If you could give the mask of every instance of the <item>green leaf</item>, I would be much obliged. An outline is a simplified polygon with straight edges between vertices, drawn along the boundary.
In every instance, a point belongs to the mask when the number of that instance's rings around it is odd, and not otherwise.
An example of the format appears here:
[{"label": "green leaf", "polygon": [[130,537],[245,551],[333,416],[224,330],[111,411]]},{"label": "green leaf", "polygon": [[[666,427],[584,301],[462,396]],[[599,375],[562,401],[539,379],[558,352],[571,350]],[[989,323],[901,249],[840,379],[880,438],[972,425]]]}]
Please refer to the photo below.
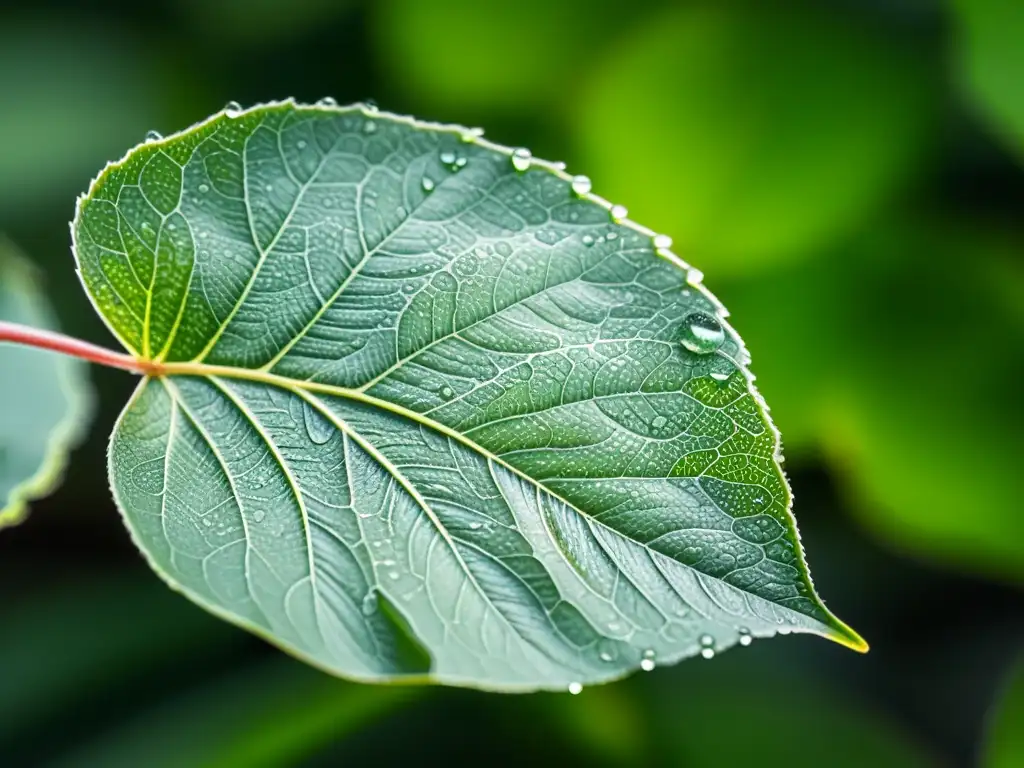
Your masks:
[{"label": "green leaf", "polygon": [[[0,412],[0,528],[21,522],[27,512],[28,502],[51,492],[60,481],[69,451],[82,437],[90,417],[92,400],[84,365],[78,361],[30,348],[0,344],[0,401],[6,405]],[[38,289],[36,276],[30,264],[17,255],[11,245],[0,237],[0,320],[51,329],[56,329],[55,317]]]},{"label": "green leaf", "polygon": [[81,202],[73,229],[83,283],[105,320],[128,349],[153,362],[155,377],[143,380],[115,429],[110,452],[111,485],[134,538],[161,576],[201,605],[325,669],[358,680],[432,681],[500,690],[557,689],[619,677],[635,669],[725,649],[746,636],[791,631],[814,632],[863,650],[863,640],[827,611],[813,591],[789,510],[790,495],[778,463],[778,439],[746,370],[747,354],[715,300],[659,236],[632,223],[553,165],[493,144],[462,128],[423,123],[358,105],[301,107],[286,101],[243,111],[231,109],[166,140],[147,142],[104,171]]},{"label": "green leaf", "polygon": [[1021,726],[1024,722],[1024,659],[1017,662],[992,713],[986,743],[984,747],[984,758],[980,763],[986,768],[1014,768],[1024,763],[1024,730]]},{"label": "green leaf", "polygon": [[[573,105],[572,118],[583,160],[613,199],[629,200],[630,209],[650,225],[672,233],[678,245],[708,272],[723,276],[746,273],[814,255],[860,227],[882,209],[913,172],[927,143],[937,90],[929,75],[927,53],[904,40],[886,46],[884,33],[837,14],[784,4],[704,2],[666,9],[623,36],[609,55],[600,61]],[[623,99],[641,108],[623,108]]]},{"label": "green leaf", "polygon": [[968,94],[984,116],[990,121],[1009,147],[1024,157],[1024,94],[1020,85],[1024,76],[1024,47],[1020,44],[1024,36],[1024,4],[1003,0],[955,0],[950,5],[957,24],[957,60]]}]

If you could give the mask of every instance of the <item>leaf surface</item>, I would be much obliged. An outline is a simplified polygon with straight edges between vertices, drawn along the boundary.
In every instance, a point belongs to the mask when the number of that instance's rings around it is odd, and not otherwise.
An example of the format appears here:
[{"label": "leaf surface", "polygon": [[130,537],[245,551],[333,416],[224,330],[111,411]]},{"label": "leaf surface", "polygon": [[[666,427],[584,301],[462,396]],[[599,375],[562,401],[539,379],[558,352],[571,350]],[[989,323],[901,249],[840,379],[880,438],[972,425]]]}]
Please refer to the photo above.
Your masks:
[{"label": "leaf surface", "polygon": [[180,134],[140,146],[101,174],[80,204],[73,232],[82,280],[108,325],[131,351],[162,366],[161,375],[143,381],[115,429],[110,452],[111,485],[134,538],[163,578],[201,604],[326,670],[355,679],[432,681],[505,690],[559,689],[607,679],[781,631],[815,632],[859,648],[864,642],[826,610],[813,591],[789,510],[790,496],[778,462],[778,439],[746,369],[747,353],[699,278],[655,237],[556,167],[491,143],[462,128],[417,122],[364,107],[300,106],[288,102],[222,113]]},{"label": "leaf surface", "polygon": [[[28,502],[52,491],[63,471],[68,452],[82,436],[91,411],[91,396],[84,366],[78,361],[27,347],[0,344],[0,415],[0,528],[16,524],[24,520]],[[31,265],[16,254],[12,247],[0,237],[0,321],[17,323],[50,329],[57,328],[51,309],[38,289]]]}]

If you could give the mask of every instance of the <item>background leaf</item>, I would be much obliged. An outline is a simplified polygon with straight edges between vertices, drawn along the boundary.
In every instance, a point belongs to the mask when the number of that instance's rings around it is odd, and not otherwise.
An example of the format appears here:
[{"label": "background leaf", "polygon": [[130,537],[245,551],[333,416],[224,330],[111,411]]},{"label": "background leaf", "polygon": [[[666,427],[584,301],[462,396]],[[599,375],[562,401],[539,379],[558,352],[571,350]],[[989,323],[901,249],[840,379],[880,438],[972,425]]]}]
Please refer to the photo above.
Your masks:
[{"label": "background leaf", "polygon": [[727,647],[781,631],[810,631],[862,649],[863,642],[824,608],[814,593],[798,545],[773,431],[745,374],[746,353],[698,276],[668,251],[666,239],[622,220],[624,213],[589,195],[581,180],[456,128],[419,123],[367,108],[298,107],[286,102],[241,112],[231,109],[177,136],[147,143],[104,171],[81,204],[74,230],[82,278],[101,313],[127,348],[166,363],[166,377],[143,382],[115,430],[110,453],[113,489],[134,536],[159,574],[200,604],[328,670],[363,680],[422,679],[499,689],[570,688]]},{"label": "background leaf", "polygon": [[1024,75],[1024,50],[1020,44],[1024,31],[1024,6],[1018,3],[999,0],[955,0],[950,4],[957,24],[957,59],[968,95],[980,111],[992,124],[995,131],[1019,157],[1024,150],[1024,96],[1019,85]]},{"label": "background leaf", "polygon": [[[92,398],[84,365],[77,361],[39,350],[0,343],[0,365],[5,373],[0,379],[0,402],[18,405],[0,410],[0,528],[20,522],[26,513],[28,502],[52,491],[62,475],[68,452],[81,438],[90,418]],[[55,320],[38,285],[37,277],[29,263],[23,260],[6,240],[0,238],[0,320],[55,330]]]},{"label": "background leaf", "polygon": [[[902,49],[884,45],[877,29],[796,5],[691,2],[651,16],[643,25],[619,39],[609,57],[595,71],[568,113],[581,144],[581,160],[611,199],[627,201],[638,219],[673,235],[680,250],[709,274],[724,276],[819,253],[823,245],[855,230],[880,209],[913,170],[926,147],[923,131],[932,106],[926,54],[907,41]],[[637,110],[617,108],[626,95]],[[655,177],[672,183],[649,183]]]}]

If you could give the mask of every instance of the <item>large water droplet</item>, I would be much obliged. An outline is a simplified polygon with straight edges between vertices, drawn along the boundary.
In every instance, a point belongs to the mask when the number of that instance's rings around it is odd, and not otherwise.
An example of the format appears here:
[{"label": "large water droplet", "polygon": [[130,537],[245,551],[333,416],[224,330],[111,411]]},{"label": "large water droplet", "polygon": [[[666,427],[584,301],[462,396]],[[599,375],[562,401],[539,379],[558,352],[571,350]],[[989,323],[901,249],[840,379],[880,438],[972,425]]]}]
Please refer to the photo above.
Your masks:
[{"label": "large water droplet", "polygon": [[376,101],[372,99],[366,99],[363,103],[364,110],[371,113],[376,113],[379,111],[379,107]]},{"label": "large water droplet", "polygon": [[332,97],[327,96],[320,99],[316,102],[316,106],[328,108],[332,107],[336,107],[338,104],[336,100]]},{"label": "large water droplet", "polygon": [[421,183],[424,191],[429,193],[433,191],[435,187],[435,182],[431,178],[424,176]]},{"label": "large water droplet", "polygon": [[702,312],[697,312],[689,315],[684,319],[683,324],[681,342],[686,349],[696,354],[708,354],[717,350],[723,344],[725,337],[724,330],[721,325],[714,317]]},{"label": "large water droplet", "polygon": [[582,238],[582,242],[585,246],[589,247],[593,245],[595,241],[591,235],[584,235]]},{"label": "large water droplet", "polygon": [[749,646],[752,642],[752,638],[751,634],[749,630],[745,628],[739,628],[739,642],[741,646]]},{"label": "large water droplet", "polygon": [[530,150],[523,148],[519,148],[514,150],[511,157],[513,166],[517,171],[525,171],[530,167],[532,156]]},{"label": "large water droplet", "polygon": [[153,130],[149,130],[146,135],[146,141],[158,141],[163,138],[160,132]]},{"label": "large water droplet", "polygon": [[670,236],[663,234],[656,234],[653,239],[653,244],[656,249],[666,249],[671,248],[673,241]]},{"label": "large water droplet", "polygon": [[439,157],[441,163],[445,165],[453,165],[456,160],[456,156],[454,152],[449,150],[445,150],[440,152]]},{"label": "large water droplet", "polygon": [[571,184],[572,191],[577,195],[586,195],[591,191],[592,185],[590,178],[584,175],[577,175],[573,177]]},{"label": "large water droplet", "polygon": [[619,221],[627,217],[628,213],[628,209],[624,206],[620,204],[616,204],[611,207],[610,212],[611,218],[616,221]]},{"label": "large water droplet", "polygon": [[583,689],[582,683],[577,682],[571,682],[568,687],[568,692],[572,695],[577,695],[581,693]]},{"label": "large water droplet", "polygon": [[371,590],[363,597],[361,608],[363,615],[368,616],[372,615],[377,611],[378,603],[375,590]]},{"label": "large water droplet", "polygon": [[224,108],[224,111],[227,117],[232,118],[237,117],[242,110],[242,107],[240,103],[236,101],[228,101]]}]

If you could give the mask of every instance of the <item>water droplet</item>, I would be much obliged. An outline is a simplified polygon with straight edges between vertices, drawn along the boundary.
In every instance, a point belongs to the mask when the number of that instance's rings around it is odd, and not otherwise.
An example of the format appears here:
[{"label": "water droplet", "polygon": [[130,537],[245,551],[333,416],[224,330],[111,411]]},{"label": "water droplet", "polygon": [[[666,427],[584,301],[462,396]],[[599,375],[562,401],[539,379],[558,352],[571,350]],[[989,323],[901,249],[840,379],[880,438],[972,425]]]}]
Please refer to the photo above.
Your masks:
[{"label": "water droplet", "polygon": [[273,185],[268,183],[265,187],[265,191],[269,193],[273,191]]},{"label": "water droplet", "polygon": [[659,429],[665,426],[667,422],[667,418],[663,416],[656,416],[652,421],[652,426]]},{"label": "water droplet", "polygon": [[429,193],[433,191],[435,187],[435,182],[431,178],[424,176],[421,183],[424,191]]},{"label": "water droplet", "polygon": [[447,399],[451,399],[454,395],[454,390],[450,387],[446,386],[441,389],[440,393],[442,398]]},{"label": "water droplet", "polygon": [[575,194],[580,196],[588,194],[591,191],[592,185],[590,178],[584,175],[577,175],[572,178],[571,186],[572,190]]},{"label": "water droplet", "polygon": [[655,657],[655,653],[651,648],[643,652],[640,664],[641,669],[648,672],[653,670],[656,666]]},{"label": "water droplet", "polygon": [[299,140],[296,145],[296,147],[300,150],[302,150],[306,148],[307,144],[308,143],[304,140]]},{"label": "water droplet", "polygon": [[372,615],[377,611],[378,603],[375,590],[372,590],[364,596],[361,608],[363,615],[368,616]]},{"label": "water droplet", "polygon": [[463,142],[472,142],[476,139],[482,137],[484,134],[484,128],[474,127],[466,130],[461,137]]},{"label": "water droplet", "polygon": [[211,527],[213,523],[212,519],[208,516],[204,516],[202,519],[202,524],[206,527]]},{"label": "water droplet", "polygon": [[611,218],[616,221],[620,221],[628,216],[628,210],[625,206],[618,204],[611,206],[610,212]]},{"label": "water droplet", "polygon": [[728,380],[731,374],[719,372],[714,372],[710,374],[711,378],[719,382],[723,382]]},{"label": "water droplet", "polygon": [[374,134],[377,130],[377,124],[372,120],[367,120],[364,125],[363,128],[364,133],[369,134]]},{"label": "water droplet", "polygon": [[327,108],[336,107],[338,104],[336,100],[332,97],[325,97],[320,99],[316,102],[316,106]]},{"label": "water droplet", "polygon": [[198,189],[200,193],[205,193],[203,194],[208,193],[210,188],[208,184],[203,183],[199,185]]},{"label": "water droplet", "polygon": [[593,245],[595,241],[591,235],[584,235],[582,238],[582,242],[585,246],[589,247]]},{"label": "water droplet", "polygon": [[663,234],[654,235],[653,242],[654,247],[658,249],[666,249],[671,248],[673,241],[670,236]]},{"label": "water droplet", "polygon": [[702,282],[704,278],[704,274],[701,270],[694,268],[690,268],[687,273],[687,283],[694,287],[698,287]]},{"label": "water droplet", "polygon": [[468,159],[465,157],[458,157],[455,161],[454,165],[456,170],[463,168],[468,163]]},{"label": "water droplet", "polygon": [[388,573],[388,577],[392,580],[397,580],[401,577],[400,576],[399,572],[395,571],[391,571]]},{"label": "water droplet", "polygon": [[608,662],[612,662],[613,658],[612,654],[607,651],[601,651],[599,654],[599,658],[603,661]]},{"label": "water droplet", "polygon": [[714,657],[715,653],[714,647],[714,638],[708,634],[704,634],[699,637],[699,642],[701,646],[701,656],[706,659],[710,659]]},{"label": "water droplet", "polygon": [[440,152],[439,158],[441,163],[445,165],[451,165],[455,163],[456,157],[455,153],[449,150],[445,150]]},{"label": "water droplet", "polygon": [[242,107],[238,101],[228,101],[224,108],[225,115],[229,118],[236,118],[242,110]]},{"label": "water droplet", "polygon": [[609,631],[615,632],[620,629],[620,625],[616,622],[611,622],[607,624]]},{"label": "water droplet", "polygon": [[253,515],[253,519],[255,523],[262,523],[265,518],[266,513],[262,510],[256,510]]},{"label": "water droplet", "polygon": [[160,132],[153,130],[149,130],[146,135],[146,141],[158,141],[163,138]]},{"label": "water droplet", "polygon": [[749,630],[745,628],[739,628],[739,642],[741,646],[747,646],[751,645],[752,641],[752,637]]},{"label": "water droplet", "polygon": [[701,656],[705,659],[711,660],[715,656],[715,652],[714,648],[707,647],[701,649]]},{"label": "water droplet", "polygon": [[583,689],[582,683],[577,682],[571,682],[568,687],[568,692],[572,695],[577,695],[581,693]]},{"label": "water droplet", "polygon": [[363,103],[363,107],[366,112],[376,113],[380,110],[376,101],[372,99],[366,99]]},{"label": "water droplet", "polygon": [[513,166],[517,171],[525,171],[530,167],[532,156],[530,150],[523,148],[519,148],[514,150],[511,157]]},{"label": "water droplet", "polygon": [[696,354],[708,354],[718,349],[724,341],[726,335],[721,325],[714,317],[702,312],[697,312],[689,315],[684,319],[683,324],[681,343],[688,350]]}]

